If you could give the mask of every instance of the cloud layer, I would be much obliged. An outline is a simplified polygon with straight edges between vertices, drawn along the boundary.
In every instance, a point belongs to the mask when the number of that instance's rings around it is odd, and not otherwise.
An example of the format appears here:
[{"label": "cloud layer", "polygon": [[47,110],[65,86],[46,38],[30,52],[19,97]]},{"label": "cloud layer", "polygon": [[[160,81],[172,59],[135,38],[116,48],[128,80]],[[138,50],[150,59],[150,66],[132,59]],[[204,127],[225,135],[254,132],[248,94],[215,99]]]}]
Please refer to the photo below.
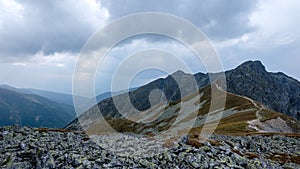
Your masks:
[{"label": "cloud layer", "polygon": [[140,12],[163,12],[172,14],[177,16],[182,17],[188,20],[194,24],[202,30],[212,39],[222,39],[239,37],[245,33],[249,32],[254,31],[255,27],[249,24],[249,15],[256,7],[257,0],[251,0],[235,1],[231,0],[227,1],[213,0],[205,0],[200,2],[197,0],[180,0],[174,1],[166,0],[168,1],[155,0],[151,1],[129,0],[117,0],[113,1],[107,0],[100,0],[101,3],[106,7],[110,13],[112,19],[118,18],[123,16]]},{"label": "cloud layer", "polygon": [[1,58],[10,57],[6,59],[11,59],[15,57],[27,57],[35,54],[41,51],[47,54],[58,52],[63,52],[67,51],[72,52],[79,52],[82,47],[91,34],[104,25],[109,17],[108,11],[95,1],[84,0],[82,1],[64,0],[38,1],[32,0],[24,1],[4,0],[0,2],[0,51]]},{"label": "cloud layer", "polygon": [[[276,0],[246,0],[242,1],[208,0],[201,1],[193,0],[160,1],[156,0],[151,1],[129,0],[83,0],[79,1],[73,0],[63,0],[39,1],[29,0],[25,1],[19,0],[1,0],[0,5],[0,63],[1,69],[0,82],[20,87],[32,87],[57,91],[70,92],[72,85],[72,74],[81,49],[90,36],[108,23],[123,16],[140,12],[164,12],[184,18],[196,26],[206,34],[216,48],[225,69],[233,68],[244,61],[258,59],[262,61],[270,71],[282,71],[300,80],[300,75],[298,63],[300,63],[300,30],[299,13],[300,0],[288,0],[284,1]],[[106,74],[99,77],[96,81],[103,83],[105,87],[99,87],[99,93],[108,90],[110,83],[106,82],[112,74],[116,65],[133,52],[141,49],[154,48],[168,49],[180,56],[192,67],[193,72],[203,71],[203,65],[193,62],[191,54],[179,44],[171,40],[166,40],[152,36],[142,36],[136,39],[128,40],[118,46],[110,53],[110,57],[103,68]],[[155,77],[140,77],[135,79],[136,84],[145,83],[145,78],[149,81]],[[119,28],[121,32],[127,28]]]}]

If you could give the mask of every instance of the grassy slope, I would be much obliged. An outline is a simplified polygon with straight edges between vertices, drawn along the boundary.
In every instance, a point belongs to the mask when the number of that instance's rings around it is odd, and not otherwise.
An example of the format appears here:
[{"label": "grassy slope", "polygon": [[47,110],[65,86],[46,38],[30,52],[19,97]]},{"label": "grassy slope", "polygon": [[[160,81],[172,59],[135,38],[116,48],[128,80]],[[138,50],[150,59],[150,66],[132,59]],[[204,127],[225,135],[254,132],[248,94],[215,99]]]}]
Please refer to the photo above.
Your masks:
[{"label": "grassy slope", "polygon": [[[252,120],[257,119],[256,111],[258,110],[253,104],[252,102],[244,98],[230,93],[226,93],[226,99],[225,110],[233,109],[241,112],[232,115],[221,119],[218,126],[214,132],[218,134],[241,135],[255,134],[258,131],[254,131],[247,128],[248,124],[247,122]],[[116,130],[120,132],[127,132],[142,133],[151,135],[151,134],[155,133],[169,129],[176,119],[177,115],[177,110],[178,112],[180,107],[175,110],[173,115],[165,119],[158,118],[150,123],[136,123],[127,119],[119,118],[118,119],[106,118],[106,121]],[[187,101],[195,96],[200,93],[204,94],[203,95],[200,100],[193,104],[197,104],[204,103],[198,112],[198,115],[204,115],[214,110],[215,107],[210,105],[211,101],[211,92],[212,88],[209,86],[197,92],[182,99],[182,101]],[[264,109],[260,114],[261,121],[265,121],[279,117],[286,121],[289,126],[295,130],[300,130],[299,124],[294,123],[293,119],[283,114],[275,112],[270,110]],[[99,121],[89,128],[88,132],[91,133],[98,134],[106,131],[107,130],[101,126],[103,121]],[[204,127],[202,126],[198,127],[194,127],[189,133],[200,133]],[[180,104],[180,100],[168,104],[165,109],[166,110],[170,109],[173,106],[177,106],[177,104]],[[186,117],[185,119],[181,120],[181,122],[186,122],[192,117]],[[220,98],[216,98],[217,102],[215,104],[219,104],[218,101],[222,99],[222,95],[220,94]],[[223,92],[214,87],[213,90],[218,90],[215,92]]]}]

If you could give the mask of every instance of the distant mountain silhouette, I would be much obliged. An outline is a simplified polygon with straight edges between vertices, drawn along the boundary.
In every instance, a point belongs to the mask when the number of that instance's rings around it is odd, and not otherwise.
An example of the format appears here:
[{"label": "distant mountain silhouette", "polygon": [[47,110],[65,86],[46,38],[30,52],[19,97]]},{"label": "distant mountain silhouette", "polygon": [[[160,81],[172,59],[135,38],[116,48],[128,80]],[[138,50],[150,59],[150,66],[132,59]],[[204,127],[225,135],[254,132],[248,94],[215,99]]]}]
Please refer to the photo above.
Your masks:
[{"label": "distant mountain silhouette", "polygon": [[65,126],[69,122],[74,119],[76,115],[73,106],[58,103],[37,95],[23,93],[19,91],[12,87],[9,89],[2,86],[2,89],[0,86],[0,126],[4,126],[17,124],[23,126],[42,127],[46,127],[59,128]]}]

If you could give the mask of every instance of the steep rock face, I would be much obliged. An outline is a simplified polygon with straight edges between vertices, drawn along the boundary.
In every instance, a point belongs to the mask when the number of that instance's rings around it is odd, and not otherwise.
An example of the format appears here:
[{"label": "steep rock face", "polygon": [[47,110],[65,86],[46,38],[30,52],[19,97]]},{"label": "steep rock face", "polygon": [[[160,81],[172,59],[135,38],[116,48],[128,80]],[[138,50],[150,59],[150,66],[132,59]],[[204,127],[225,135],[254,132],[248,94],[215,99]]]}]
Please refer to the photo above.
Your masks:
[{"label": "steep rock face", "polygon": [[[263,64],[259,61],[247,61],[236,68],[225,72],[226,79],[227,85],[227,91],[236,94],[248,97],[259,102],[263,104],[270,109],[279,112],[286,114],[296,119],[300,120],[300,82],[280,72],[276,73],[268,72]],[[207,74],[199,73],[194,75],[197,80],[199,88],[202,88],[203,85],[209,85],[210,80]],[[218,79],[218,74],[215,73],[210,75],[212,77],[211,81],[214,81]]]},{"label": "steep rock face", "polygon": [[226,71],[227,89],[228,91],[236,94],[243,95],[262,103],[269,108],[275,111],[283,113],[300,120],[300,83],[296,80],[282,73],[271,73],[267,72],[265,68],[261,62],[257,61],[250,61],[241,65],[235,69],[230,71]]}]

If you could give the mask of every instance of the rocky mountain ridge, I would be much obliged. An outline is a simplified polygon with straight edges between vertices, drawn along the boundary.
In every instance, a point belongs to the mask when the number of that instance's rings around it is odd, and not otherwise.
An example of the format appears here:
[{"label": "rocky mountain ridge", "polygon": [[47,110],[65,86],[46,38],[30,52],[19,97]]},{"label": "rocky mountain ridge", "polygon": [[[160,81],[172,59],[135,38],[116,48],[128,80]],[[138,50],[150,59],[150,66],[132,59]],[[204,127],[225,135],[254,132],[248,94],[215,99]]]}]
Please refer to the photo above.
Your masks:
[{"label": "rocky mountain ridge", "polygon": [[226,72],[227,88],[229,92],[245,96],[257,101],[263,104],[272,110],[283,113],[300,120],[300,82],[282,73],[271,73],[266,71],[265,66],[261,62],[257,61],[249,61],[239,66],[235,69]]},{"label": "rocky mountain ridge", "polygon": [[[262,103],[261,106],[270,113],[273,110],[277,110],[277,112],[283,113],[295,118],[298,117],[299,112],[298,103],[300,100],[300,82],[281,73],[268,73],[260,61],[248,61],[239,66],[235,69],[231,70],[225,72],[227,83],[227,91],[239,97],[243,100],[248,99],[254,100]],[[127,106],[123,106],[121,112],[114,105],[114,100],[120,100],[120,104],[124,105],[128,104],[127,93],[115,96],[115,98],[109,98],[102,101],[90,109],[80,117],[84,119],[91,119],[90,124],[95,123],[97,118],[97,113],[99,109],[103,115],[103,116],[111,118],[119,118],[127,112],[135,112],[134,108],[140,111],[146,111],[153,105],[160,103],[169,103],[178,101],[182,98],[187,96],[197,91],[197,88],[191,87],[189,86],[197,86],[200,90],[212,83],[217,81],[219,74],[208,74],[198,73],[194,75],[188,74],[181,71],[178,71],[173,74],[165,78],[158,79],[129,93],[130,104],[132,103],[133,107]],[[156,104],[150,103],[149,96],[154,90],[159,90],[164,93],[150,101]],[[77,119],[67,126],[67,128],[74,129],[80,128],[80,123]],[[180,91],[178,83],[185,87],[183,88],[184,92]],[[281,122],[281,118],[276,121],[269,123]],[[198,83],[195,85],[190,85],[195,82]],[[255,124],[263,126],[259,122]],[[208,79],[210,75],[213,79]],[[208,93],[206,97],[209,97],[210,93]],[[196,81],[190,80],[192,79],[196,79]],[[241,97],[246,96],[245,98]]]},{"label": "rocky mountain ridge", "polygon": [[[158,103],[150,108],[137,114],[122,114],[126,117],[114,117],[108,116],[101,118],[97,112],[96,108],[87,113],[83,114],[78,121],[75,121],[67,126],[67,129],[81,131],[82,127],[88,134],[99,134],[111,131],[109,128],[105,127],[107,123],[111,127],[118,132],[132,132],[137,134],[150,135],[159,135],[163,134],[167,137],[182,135],[182,133],[204,133],[210,130],[206,125],[213,124],[216,120],[217,126],[213,133],[235,135],[243,135],[249,133],[274,132],[291,133],[298,133],[300,130],[300,123],[296,120],[286,115],[269,110],[261,104],[249,98],[226,92],[216,86],[216,83],[199,91],[187,96],[182,99],[168,103]],[[211,103],[212,99],[210,93],[214,89],[218,96],[215,100],[215,104],[219,104],[218,102],[222,100],[222,95],[226,94],[226,102],[223,110],[215,109],[211,110]],[[210,120],[207,118],[212,115],[220,118],[218,122],[215,117]]]}]

